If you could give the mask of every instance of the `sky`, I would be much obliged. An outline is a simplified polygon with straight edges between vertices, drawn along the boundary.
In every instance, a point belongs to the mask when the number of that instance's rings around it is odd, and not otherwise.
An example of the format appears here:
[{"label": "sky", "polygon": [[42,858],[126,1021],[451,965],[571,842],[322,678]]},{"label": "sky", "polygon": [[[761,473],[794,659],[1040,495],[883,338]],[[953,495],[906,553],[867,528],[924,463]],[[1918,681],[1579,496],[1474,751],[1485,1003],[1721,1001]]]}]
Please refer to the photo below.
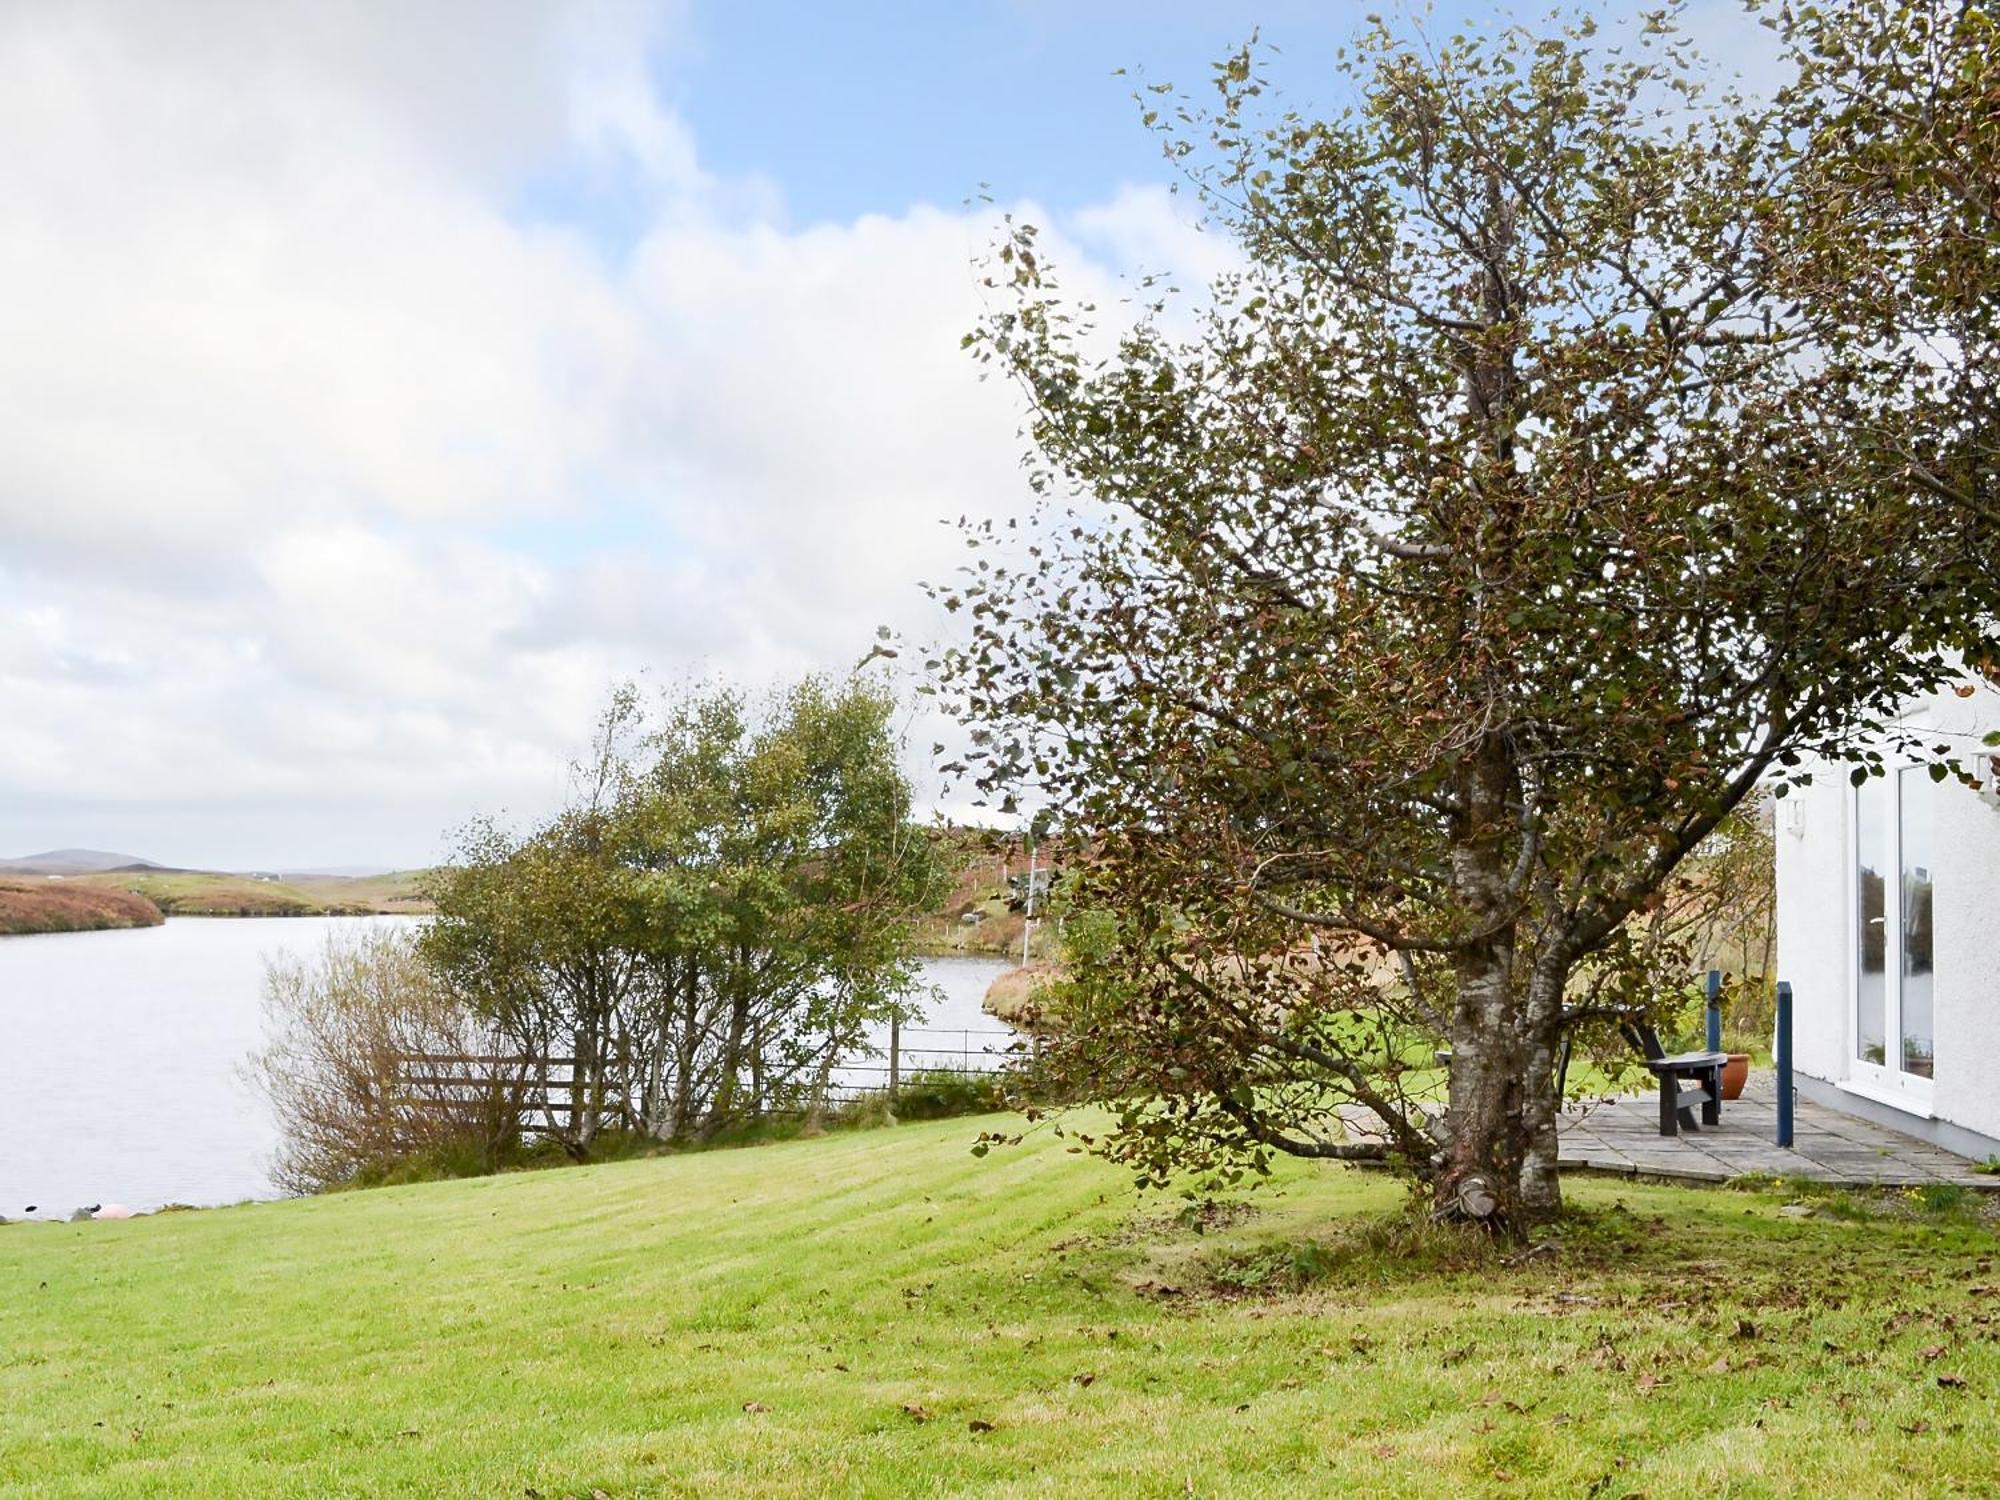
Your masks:
[{"label": "sky", "polygon": [[[918,585],[947,578],[963,548],[945,521],[1020,509],[1018,414],[1004,385],[982,383],[958,343],[982,312],[974,265],[1004,210],[1034,218],[1077,292],[1111,298],[1135,270],[1213,271],[1228,252],[1196,224],[1131,102],[1136,78],[1200,86],[1214,60],[1258,29],[1293,104],[1338,105],[1323,64],[1376,5],[1337,0],[1022,0],[307,3],[0,2],[0,562],[0,856],[82,845],[209,869],[427,864],[474,815],[529,820],[554,808],[613,682],[729,681],[754,689],[860,659],[883,623],[921,642],[952,630]],[[1503,9],[1461,1],[1433,8],[1427,26],[1494,25]],[[1742,33],[1733,5],[1715,0],[1696,12],[1724,55]],[[919,794],[941,793],[917,754]]]}]

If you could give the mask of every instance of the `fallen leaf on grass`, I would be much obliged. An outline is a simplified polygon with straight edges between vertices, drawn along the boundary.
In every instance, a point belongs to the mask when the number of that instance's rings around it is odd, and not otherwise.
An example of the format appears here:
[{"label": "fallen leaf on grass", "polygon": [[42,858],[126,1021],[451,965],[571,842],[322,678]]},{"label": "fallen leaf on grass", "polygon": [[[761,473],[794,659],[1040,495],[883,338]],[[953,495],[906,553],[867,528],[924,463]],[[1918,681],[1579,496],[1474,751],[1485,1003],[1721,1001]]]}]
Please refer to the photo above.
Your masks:
[{"label": "fallen leaf on grass", "polygon": [[742,1410],[747,1413],[755,1414],[769,1411],[767,1404],[753,1400],[743,1403]]},{"label": "fallen leaf on grass", "polygon": [[1910,1424],[1901,1426],[1900,1430],[1907,1434],[1914,1435],[1921,1435],[1929,1432],[1929,1425],[1927,1421],[1920,1419]]},{"label": "fallen leaf on grass", "polygon": [[1636,1387],[1642,1394],[1648,1393],[1670,1382],[1664,1377],[1659,1377],[1649,1373],[1641,1374],[1636,1383]]},{"label": "fallen leaf on grass", "polygon": [[1373,1455],[1379,1459],[1392,1459],[1398,1455],[1398,1451],[1394,1446],[1385,1443],[1377,1445],[1372,1451]]},{"label": "fallen leaf on grass", "polygon": [[1936,1360],[1946,1352],[1946,1346],[1942,1344],[1935,1344],[1919,1349],[1919,1355],[1926,1360]]},{"label": "fallen leaf on grass", "polygon": [[1727,1357],[1723,1356],[1716,1359],[1713,1363],[1706,1367],[1706,1373],[1714,1375],[1727,1375],[1731,1368]]}]

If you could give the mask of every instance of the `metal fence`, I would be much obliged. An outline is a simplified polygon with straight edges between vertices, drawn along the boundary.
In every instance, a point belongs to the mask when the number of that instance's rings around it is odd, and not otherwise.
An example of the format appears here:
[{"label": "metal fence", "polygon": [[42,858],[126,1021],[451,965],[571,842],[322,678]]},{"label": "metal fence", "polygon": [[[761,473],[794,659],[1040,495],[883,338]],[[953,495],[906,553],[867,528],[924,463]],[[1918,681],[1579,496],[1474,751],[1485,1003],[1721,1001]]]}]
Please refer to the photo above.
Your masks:
[{"label": "metal fence", "polygon": [[[571,1118],[582,1106],[573,1077],[573,1058],[410,1054],[399,1058],[390,1103],[409,1108],[451,1108],[483,1098],[504,1099],[518,1112],[523,1130],[533,1133],[546,1129],[549,1121]],[[1005,1027],[928,1028],[893,1025],[876,1055],[841,1064],[832,1070],[821,1101],[832,1108],[880,1095],[893,1099],[901,1087],[922,1077],[992,1075],[1031,1056],[1033,1040]],[[637,1090],[615,1074],[604,1079],[597,1107],[606,1120],[629,1126],[638,1122]],[[766,1099],[754,1088],[744,1104],[752,1117],[804,1113],[813,1090],[795,1082]]]},{"label": "metal fence", "polygon": [[893,1023],[880,1056],[836,1067],[828,1096],[830,1101],[847,1102],[873,1094],[892,1094],[915,1075],[945,1073],[968,1075],[994,1073],[1028,1056],[1035,1045],[1029,1037],[1005,1027],[969,1028],[906,1027]]}]

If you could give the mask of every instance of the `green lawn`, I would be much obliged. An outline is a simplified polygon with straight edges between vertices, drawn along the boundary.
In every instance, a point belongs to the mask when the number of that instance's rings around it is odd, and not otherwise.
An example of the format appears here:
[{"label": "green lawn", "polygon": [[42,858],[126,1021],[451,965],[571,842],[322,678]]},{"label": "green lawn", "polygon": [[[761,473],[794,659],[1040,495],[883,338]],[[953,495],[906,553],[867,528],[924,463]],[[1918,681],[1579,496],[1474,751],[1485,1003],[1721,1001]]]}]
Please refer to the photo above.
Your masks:
[{"label": "green lawn", "polygon": [[1995,1493],[2000,1367],[1995,1232],[1961,1202],[1823,1200],[1810,1218],[1782,1214],[1787,1195],[1573,1182],[1581,1212],[1548,1252],[1510,1260],[1392,1226],[1399,1189],[1374,1175],[1291,1167],[1254,1213],[1196,1236],[1156,1201],[1136,1209],[1123,1175],[1046,1137],[977,1161],[965,1147],[983,1121],[951,1121],[764,1147],[101,1224],[0,1228],[0,1491],[36,1495],[815,1495],[820,1494],[1299,1495]]}]

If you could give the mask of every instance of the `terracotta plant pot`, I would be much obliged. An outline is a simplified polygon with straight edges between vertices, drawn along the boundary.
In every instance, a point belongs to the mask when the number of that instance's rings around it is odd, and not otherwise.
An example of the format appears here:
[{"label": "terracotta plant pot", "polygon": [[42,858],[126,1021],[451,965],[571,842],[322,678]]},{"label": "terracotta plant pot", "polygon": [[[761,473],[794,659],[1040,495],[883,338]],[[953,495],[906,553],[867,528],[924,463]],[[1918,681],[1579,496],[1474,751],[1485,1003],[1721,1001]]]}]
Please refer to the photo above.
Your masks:
[{"label": "terracotta plant pot", "polygon": [[1730,1053],[1721,1075],[1722,1097],[1726,1101],[1739,1099],[1747,1082],[1750,1059],[1749,1054]]}]

